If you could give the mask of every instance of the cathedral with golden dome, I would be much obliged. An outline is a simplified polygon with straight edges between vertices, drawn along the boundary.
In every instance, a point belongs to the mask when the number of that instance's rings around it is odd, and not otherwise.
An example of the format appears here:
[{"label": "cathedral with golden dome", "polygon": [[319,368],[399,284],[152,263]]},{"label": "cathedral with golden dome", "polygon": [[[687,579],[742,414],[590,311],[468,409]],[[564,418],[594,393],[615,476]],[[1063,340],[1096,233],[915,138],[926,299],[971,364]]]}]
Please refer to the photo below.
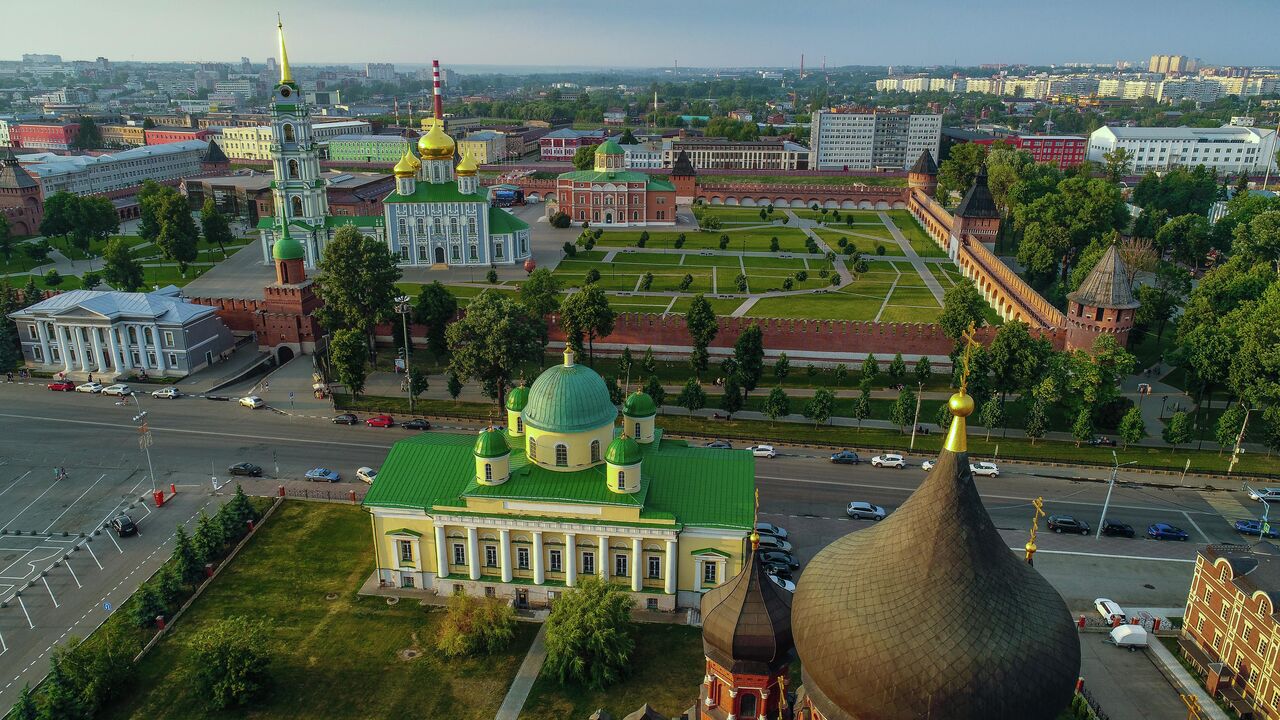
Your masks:
[{"label": "cathedral with golden dome", "polygon": [[303,244],[305,266],[314,268],[331,236],[344,226],[354,226],[364,234],[382,241],[400,266],[489,267],[522,263],[531,256],[529,224],[490,203],[488,190],[479,184],[478,164],[469,153],[459,158],[454,140],[446,132],[442,116],[425,119],[416,154],[409,148],[391,170],[396,179],[394,189],[383,201],[382,216],[330,216],[324,180],[319,163],[319,146],[313,140],[309,109],[289,67],[282,27],[278,25],[281,78],[271,101],[273,140],[271,152],[274,177],[272,189],[276,217],[262,218],[257,227],[261,231],[264,262],[270,262],[272,244],[286,234]]}]

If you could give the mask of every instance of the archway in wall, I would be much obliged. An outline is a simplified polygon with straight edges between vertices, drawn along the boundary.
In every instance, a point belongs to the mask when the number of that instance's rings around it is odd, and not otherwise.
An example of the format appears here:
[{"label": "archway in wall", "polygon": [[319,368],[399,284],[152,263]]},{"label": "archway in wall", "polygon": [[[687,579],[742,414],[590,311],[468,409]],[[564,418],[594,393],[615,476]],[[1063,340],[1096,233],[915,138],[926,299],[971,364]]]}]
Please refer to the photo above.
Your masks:
[{"label": "archway in wall", "polygon": [[708,203],[706,196],[698,196],[695,198],[695,202],[706,204]]},{"label": "archway in wall", "polygon": [[713,196],[710,201],[710,204],[715,205],[724,205],[723,199],[718,196]]},{"label": "archway in wall", "polygon": [[725,206],[735,206],[739,205],[738,198],[734,197],[726,197],[725,200]]},{"label": "archway in wall", "polygon": [[880,210],[885,210],[890,209],[888,203],[884,201],[879,201],[875,203],[875,209]]},{"label": "archway in wall", "polygon": [[527,194],[526,198],[528,202],[538,202],[540,199],[540,195],[535,192]]},{"label": "archway in wall", "polygon": [[755,207],[757,203],[755,199],[750,197],[742,198],[740,205],[748,207]]},{"label": "archway in wall", "polygon": [[775,207],[788,207],[790,203],[789,199],[779,197],[775,199],[772,203]]},{"label": "archway in wall", "polygon": [[841,209],[856,209],[857,206],[855,202],[851,200],[845,200],[840,204]]},{"label": "archway in wall", "polygon": [[613,216],[612,212],[606,212],[604,218],[605,224],[613,224]]},{"label": "archway in wall", "polygon": [[874,208],[871,202],[867,200],[863,200],[858,203],[858,209],[864,209],[869,210]]},{"label": "archway in wall", "polygon": [[439,264],[443,264],[446,262],[445,257],[445,252],[444,247],[438,246],[435,248],[434,255],[435,263]]},{"label": "archway in wall", "polygon": [[544,202],[558,202],[557,197],[555,192],[547,192],[544,198]]},{"label": "archway in wall", "polygon": [[823,207],[830,209],[838,209],[840,206],[837,200],[827,200],[823,203]]},{"label": "archway in wall", "polygon": [[26,223],[23,221],[15,221],[11,229],[11,234],[15,236],[24,236],[33,234]]},{"label": "archway in wall", "polygon": [[900,201],[893,202],[893,209],[906,209],[906,204]]},{"label": "archway in wall", "polygon": [[807,207],[804,201],[800,199],[794,199],[789,202],[790,207],[795,208],[802,208]]},{"label": "archway in wall", "polygon": [[278,366],[283,365],[295,357],[293,350],[287,346],[282,346],[277,349],[277,362]]}]

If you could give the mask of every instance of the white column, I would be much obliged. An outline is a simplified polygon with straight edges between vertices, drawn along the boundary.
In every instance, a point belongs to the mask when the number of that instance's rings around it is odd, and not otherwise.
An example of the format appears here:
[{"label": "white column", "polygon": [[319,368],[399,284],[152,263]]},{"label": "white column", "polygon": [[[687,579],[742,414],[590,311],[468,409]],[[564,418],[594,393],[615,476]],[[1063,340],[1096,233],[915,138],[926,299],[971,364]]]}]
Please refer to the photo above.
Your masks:
[{"label": "white column", "polygon": [[511,561],[510,542],[510,532],[507,528],[500,530],[500,550],[501,576],[503,582],[511,582],[513,577]]},{"label": "white column", "polygon": [[89,328],[94,364],[100,372],[104,370],[102,359],[102,346],[99,336],[100,328],[90,326]]},{"label": "white column", "polygon": [[446,545],[447,541],[444,527],[437,524],[434,528],[436,551],[437,575],[440,579],[449,574],[448,555]]},{"label": "white column", "polygon": [[666,541],[665,576],[665,584],[664,589],[667,594],[675,594],[677,590],[678,567],[677,548],[677,541],[673,539]]},{"label": "white column", "polygon": [[576,536],[571,533],[566,533],[565,582],[567,587],[573,587],[576,585],[577,561]]},{"label": "white column", "polygon": [[37,319],[36,324],[37,332],[42,352],[42,364],[52,364],[50,349],[50,343],[47,330],[46,321],[42,319]]},{"label": "white column", "polygon": [[477,528],[473,527],[467,527],[467,558],[469,570],[469,576],[471,580],[479,580],[481,574],[479,561],[478,534]]},{"label": "white column", "polygon": [[532,559],[533,563],[534,581],[535,585],[543,585],[545,580],[543,539],[541,531],[533,531],[533,542]]},{"label": "white column", "polygon": [[152,335],[156,350],[157,360],[157,368],[163,372],[166,368],[166,362],[164,356],[164,350],[160,333],[158,328],[154,323],[151,327]]},{"label": "white column", "polygon": [[77,349],[77,356],[80,368],[84,372],[90,372],[88,352],[86,350],[86,346],[82,326],[73,326],[72,331],[74,335]]},{"label": "white column", "polygon": [[262,241],[263,263],[268,265],[272,264],[272,261],[270,247],[272,243],[266,239],[265,233]]},{"label": "white column", "polygon": [[694,578],[695,586],[694,588],[695,592],[700,592],[702,589],[703,563],[702,558],[695,558],[695,574]]},{"label": "white column", "polygon": [[600,578],[603,580],[608,580],[611,574],[611,570],[609,564],[609,537],[602,534],[599,538],[599,551],[600,557],[599,562]]},{"label": "white column", "polygon": [[147,357],[147,349],[144,329],[142,326],[134,324],[129,327],[133,328],[137,338],[137,343],[141,367],[144,370],[150,369],[150,364]]},{"label": "white column", "polygon": [[631,560],[632,564],[631,571],[631,588],[633,592],[639,592],[642,587],[642,540],[638,537],[632,538],[632,545]]},{"label": "white column", "polygon": [[70,334],[67,327],[59,324],[55,324],[55,332],[57,335],[61,354],[64,365],[63,371],[67,373],[72,372],[70,345]]}]

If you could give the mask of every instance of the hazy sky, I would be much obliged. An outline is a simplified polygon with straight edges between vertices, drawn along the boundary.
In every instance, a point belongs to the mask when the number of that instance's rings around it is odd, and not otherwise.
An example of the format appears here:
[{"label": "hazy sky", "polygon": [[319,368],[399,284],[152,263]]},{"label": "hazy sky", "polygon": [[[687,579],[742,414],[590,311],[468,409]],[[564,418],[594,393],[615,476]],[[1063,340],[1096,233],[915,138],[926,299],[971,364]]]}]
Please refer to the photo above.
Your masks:
[{"label": "hazy sky", "polygon": [[1273,37],[1280,24],[1280,0],[979,0],[806,0],[768,3],[749,0],[648,0],[636,3],[572,0],[469,0],[444,3],[433,0],[228,0],[205,5],[164,0],[61,0],[54,16],[42,3],[12,1],[5,12],[5,26],[26,30],[10,33],[3,54],[14,60],[23,52],[58,53],[66,59],[161,60],[234,60],[246,55],[257,62],[274,53],[275,11],[283,15],[291,61],[298,64],[383,62],[426,63],[434,56],[448,64],[636,66],[796,66],[803,51],[807,66],[857,64],[1016,63],[1109,62],[1118,59],[1144,59],[1155,53],[1187,54],[1217,64],[1280,64]]}]

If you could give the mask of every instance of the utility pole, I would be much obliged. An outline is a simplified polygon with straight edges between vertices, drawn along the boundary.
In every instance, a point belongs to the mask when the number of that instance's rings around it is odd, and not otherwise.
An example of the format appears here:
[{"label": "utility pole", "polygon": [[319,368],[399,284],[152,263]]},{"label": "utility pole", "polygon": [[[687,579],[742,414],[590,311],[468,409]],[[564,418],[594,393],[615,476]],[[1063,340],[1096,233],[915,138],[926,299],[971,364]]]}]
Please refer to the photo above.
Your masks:
[{"label": "utility pole", "polygon": [[148,464],[148,470],[150,477],[152,494],[154,495],[156,488],[154,471],[150,452],[150,448],[153,442],[152,436],[146,422],[147,412],[141,409],[141,405],[137,398],[136,394],[130,394],[139,410],[139,413],[133,417],[134,421],[139,423],[139,447],[145,451]]},{"label": "utility pole", "polygon": [[918,426],[919,414],[921,403],[922,383],[918,383],[917,398],[916,406],[912,426],[912,431],[909,449],[913,450]]},{"label": "utility pole", "polygon": [[[1111,497],[1117,477],[1119,464],[1116,452],[1112,449],[1113,459],[1113,469],[1105,498],[1101,516],[1100,516],[1097,529],[1095,533],[1095,540],[1100,539]],[[1129,465],[1136,464],[1137,461],[1131,461],[1124,464]]]},{"label": "utility pole", "polygon": [[407,319],[412,310],[409,296],[402,295],[395,298],[396,306],[396,312],[401,315],[404,334],[405,383],[409,401],[410,413],[414,413],[414,398],[413,385],[410,378],[411,362],[410,350],[411,344],[407,326]]},{"label": "utility pole", "polygon": [[1230,475],[1238,461],[1238,457],[1241,451],[1241,444],[1246,432],[1248,421],[1250,415],[1256,408],[1248,408],[1243,422],[1235,443],[1228,469],[1227,474]]}]

